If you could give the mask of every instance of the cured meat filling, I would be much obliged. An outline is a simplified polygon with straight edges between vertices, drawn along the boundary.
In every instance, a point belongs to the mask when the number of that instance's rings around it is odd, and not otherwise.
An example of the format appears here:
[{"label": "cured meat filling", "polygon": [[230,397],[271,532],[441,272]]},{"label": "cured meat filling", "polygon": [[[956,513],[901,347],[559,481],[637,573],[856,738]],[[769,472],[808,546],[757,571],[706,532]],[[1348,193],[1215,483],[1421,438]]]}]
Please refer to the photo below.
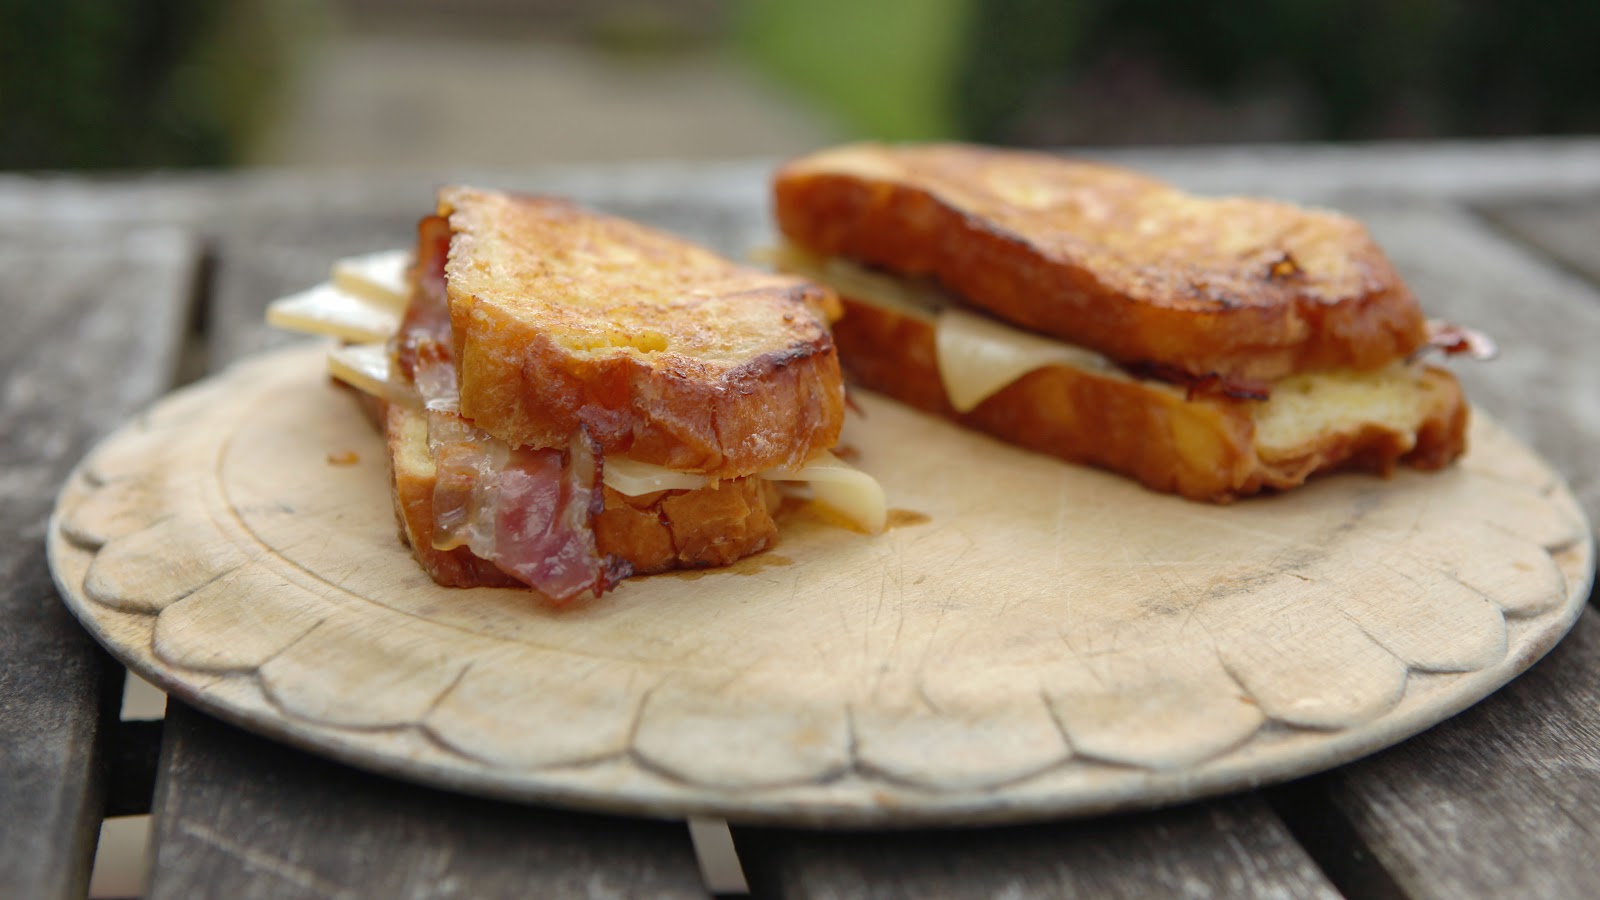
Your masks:
[{"label": "cured meat filling", "polygon": [[451,235],[446,219],[433,215],[420,223],[416,286],[397,337],[396,358],[403,377],[414,385],[426,411],[429,448],[435,464],[433,545],[442,551],[464,546],[508,575],[561,603],[587,592],[603,593],[631,573],[628,563],[600,553],[592,523],[602,510],[602,456],[599,446],[584,430],[574,432],[567,448],[511,447],[471,424],[459,411],[459,383],[455,365],[444,270]]}]

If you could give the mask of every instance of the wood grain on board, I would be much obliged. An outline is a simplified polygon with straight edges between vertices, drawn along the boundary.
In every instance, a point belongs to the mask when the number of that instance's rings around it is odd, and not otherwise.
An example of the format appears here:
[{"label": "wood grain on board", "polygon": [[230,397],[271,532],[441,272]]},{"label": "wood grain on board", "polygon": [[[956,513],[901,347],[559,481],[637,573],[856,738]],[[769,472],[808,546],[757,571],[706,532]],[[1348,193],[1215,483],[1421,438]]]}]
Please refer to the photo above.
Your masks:
[{"label": "wood grain on board", "polygon": [[102,665],[104,657],[57,598],[44,557],[45,522],[61,480],[91,443],[165,391],[174,370],[195,274],[196,248],[186,236],[170,230],[138,230],[102,233],[96,241],[18,240],[0,241],[0,360],[4,360],[4,391],[0,403],[0,476],[5,514],[0,523],[0,779],[0,894],[43,898],[83,895],[104,804],[102,718],[120,694],[120,667]]}]

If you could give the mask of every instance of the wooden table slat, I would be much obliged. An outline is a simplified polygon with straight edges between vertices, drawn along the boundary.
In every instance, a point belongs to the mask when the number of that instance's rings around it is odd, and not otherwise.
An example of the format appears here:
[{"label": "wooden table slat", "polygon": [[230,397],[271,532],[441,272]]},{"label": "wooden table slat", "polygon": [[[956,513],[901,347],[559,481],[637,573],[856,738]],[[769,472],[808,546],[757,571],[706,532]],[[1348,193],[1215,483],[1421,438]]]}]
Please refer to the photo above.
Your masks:
[{"label": "wooden table slat", "polygon": [[[378,172],[269,169],[211,173],[149,173],[112,180],[0,173],[0,235],[30,233],[41,220],[77,227],[102,224],[141,225],[156,222],[200,226],[245,214],[292,216],[307,213],[328,218],[381,211],[414,214],[415,198],[439,183],[457,181],[578,196],[603,206],[649,204],[735,206],[761,215],[767,177],[779,158],[682,162],[646,161],[602,165],[544,165],[513,169],[452,166]],[[1376,142],[1361,144],[1298,144],[1144,148],[1069,148],[1069,152],[1140,168],[1198,191],[1210,193],[1257,193],[1290,198],[1428,196],[1493,201],[1600,191],[1600,137],[1546,138],[1481,141]]]},{"label": "wooden table slat", "polygon": [[0,713],[0,893],[6,896],[40,898],[81,895],[86,886],[104,801],[101,721],[120,695],[120,669],[110,664],[57,598],[43,554],[44,524],[60,483],[92,441],[167,390],[175,369],[198,258],[196,243],[185,234],[169,230],[138,230],[79,236],[73,241],[21,239],[0,243],[0,356],[5,368],[0,407],[0,497]]},{"label": "wooden table slat", "polygon": [[[303,214],[286,221],[270,218],[260,220],[234,219],[221,225],[214,242],[216,250],[212,301],[207,309],[206,344],[209,368],[214,372],[243,357],[300,340],[302,336],[269,327],[263,319],[268,302],[327,280],[332,263],[338,258],[365,252],[409,245],[414,239],[415,215],[315,217]],[[422,185],[416,192],[418,210],[426,211],[430,192]]]},{"label": "wooden table slat", "polygon": [[1491,221],[1511,235],[1596,284],[1600,284],[1600,189],[1575,196],[1567,195],[1534,199],[1508,200],[1484,204],[1479,208]]},{"label": "wooden table slat", "polygon": [[815,900],[992,897],[1059,897],[1144,898],[1148,897],[1327,898],[1340,896],[1268,806],[1255,794],[1239,798],[1078,822],[992,829],[865,834],[767,831],[735,833],[754,895]]},{"label": "wooden table slat", "polygon": [[361,772],[249,734],[175,702],[169,707],[166,744],[154,807],[153,862],[148,891],[150,900],[204,896],[239,898],[354,897],[414,898],[633,897],[704,897],[704,888],[685,825],[579,814],[462,797]]}]

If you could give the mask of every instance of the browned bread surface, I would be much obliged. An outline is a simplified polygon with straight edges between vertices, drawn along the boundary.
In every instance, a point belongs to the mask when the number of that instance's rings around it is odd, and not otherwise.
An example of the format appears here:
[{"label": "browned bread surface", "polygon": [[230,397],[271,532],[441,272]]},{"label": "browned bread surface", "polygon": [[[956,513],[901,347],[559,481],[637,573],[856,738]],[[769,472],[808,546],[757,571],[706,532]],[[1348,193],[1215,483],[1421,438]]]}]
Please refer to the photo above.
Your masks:
[{"label": "browned bread surface", "polygon": [[[720,481],[694,491],[662,491],[633,498],[603,487],[604,509],[594,523],[599,552],[628,561],[636,574],[725,565],[772,546],[777,530],[772,515],[778,504],[777,488],[770,482],[756,477]],[[463,546],[446,551],[433,548],[435,463],[428,453],[426,418],[399,405],[390,405],[384,414],[385,432],[390,451],[393,497],[402,535],[420,564],[438,584],[454,587],[520,587],[524,586]]]},{"label": "browned bread surface", "polygon": [[453,231],[446,273],[457,364],[461,377],[461,410],[474,424],[513,445],[563,446],[576,428],[585,425],[606,453],[624,453],[639,461],[726,478],[798,464],[836,443],[844,409],[837,357],[827,329],[814,310],[826,307],[826,292],[801,280],[739,266],[689,242],[631,222],[583,210],[563,200],[450,188],[440,192],[440,209]]},{"label": "browned bread surface", "polygon": [[1172,387],[1056,365],[1035,370],[997,392],[964,415],[951,407],[939,374],[934,326],[929,320],[903,315],[878,306],[854,302],[846,296],[844,316],[833,328],[847,372],[863,387],[1035,451],[1125,474],[1156,490],[1175,493],[1194,500],[1225,502],[1265,490],[1292,488],[1318,472],[1355,469],[1388,473],[1398,462],[1427,470],[1445,466],[1463,451],[1468,410],[1455,378],[1443,369],[1428,368],[1423,375],[1427,414],[1414,435],[1376,426],[1330,433],[1269,459],[1257,449],[1250,401],[1210,395],[1190,400]]},{"label": "browned bread surface", "polygon": [[777,222],[788,239],[813,253],[844,257],[904,275],[932,277],[973,303],[1011,322],[1100,352],[1126,364],[1155,363],[1200,376],[1266,380],[1316,368],[1375,368],[1416,349],[1425,341],[1425,323],[1414,298],[1362,226],[1348,217],[1264,200],[1197,198],[1125,169],[1040,154],[957,145],[884,146],[865,144],[836,148],[790,162],[777,173],[774,187]]},{"label": "browned bread surface", "polygon": [[780,501],[776,486],[761,478],[740,478],[717,482],[700,489],[667,491],[637,496],[624,495],[605,487],[604,492],[605,507],[594,525],[601,550],[630,560],[637,575],[677,569],[722,566],[772,546],[778,530],[772,515]]}]

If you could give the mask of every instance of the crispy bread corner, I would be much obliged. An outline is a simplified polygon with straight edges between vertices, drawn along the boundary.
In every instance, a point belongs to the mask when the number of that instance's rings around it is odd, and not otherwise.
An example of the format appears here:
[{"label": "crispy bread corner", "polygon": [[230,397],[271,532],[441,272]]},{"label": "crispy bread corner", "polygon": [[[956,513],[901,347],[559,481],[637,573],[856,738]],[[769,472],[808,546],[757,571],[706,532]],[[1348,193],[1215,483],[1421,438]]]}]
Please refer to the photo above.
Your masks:
[{"label": "crispy bread corner", "polygon": [[779,228],[790,241],[821,256],[841,256],[902,275],[932,277],[970,302],[1012,323],[1098,351],[1124,364],[1155,364],[1191,374],[1263,381],[1318,368],[1376,368],[1415,350],[1426,340],[1424,319],[1413,296],[1363,226],[1346,216],[1264,200],[1194,198],[1152,178],[1119,168],[1035,153],[956,145],[886,146],[860,143],[792,160],[774,178],[774,203]]},{"label": "crispy bread corner", "polygon": [[445,273],[461,388],[461,412],[483,429],[512,445],[563,446],[571,432],[584,425],[605,450],[669,468],[727,478],[800,463],[836,443],[843,416],[843,393],[837,357],[828,329],[814,310],[827,307],[826,291],[797,279],[739,266],[686,241],[631,222],[582,209],[564,200],[449,188],[440,193],[440,214],[447,215],[453,235]]}]

